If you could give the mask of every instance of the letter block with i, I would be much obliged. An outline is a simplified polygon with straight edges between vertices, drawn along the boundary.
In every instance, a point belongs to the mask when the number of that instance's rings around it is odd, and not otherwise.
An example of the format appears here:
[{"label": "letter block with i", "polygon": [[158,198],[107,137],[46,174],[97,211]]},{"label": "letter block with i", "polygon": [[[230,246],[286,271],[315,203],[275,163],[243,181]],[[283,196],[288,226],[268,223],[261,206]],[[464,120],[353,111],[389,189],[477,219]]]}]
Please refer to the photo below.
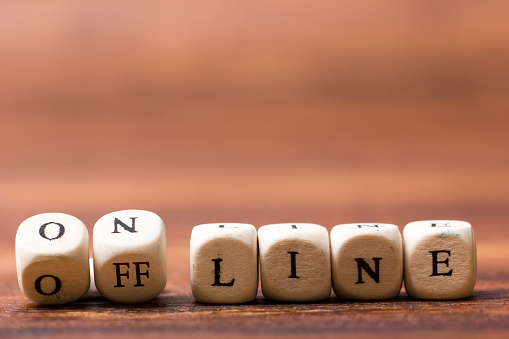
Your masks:
[{"label": "letter block with i", "polygon": [[98,291],[106,298],[112,301],[123,303],[136,303],[148,301],[161,293],[166,285],[166,247],[165,226],[161,218],[154,213],[140,210],[125,210],[108,214],[100,218],[94,226],[93,235],[94,268],[95,284]]},{"label": "letter block with i", "polygon": [[403,276],[403,252],[401,236],[397,226],[390,224],[359,223],[357,224],[344,224],[333,227],[331,234],[332,272],[333,289],[336,295],[341,298],[359,300],[377,300],[397,297],[401,289]]},{"label": "letter block with i", "polygon": [[260,257],[260,269],[262,292],[266,298],[281,301],[292,301],[301,302],[322,300],[328,298],[331,292],[331,275],[329,238],[327,229],[320,225],[301,223],[292,224],[276,224],[261,226],[258,232]]},{"label": "letter block with i", "polygon": [[445,300],[463,298],[471,296],[476,282],[476,243],[473,229],[468,222],[448,220],[429,220],[409,223],[404,229],[403,234],[405,245],[404,255],[405,263],[405,289],[409,296],[421,299]]},{"label": "letter block with i", "polygon": [[258,272],[257,239],[256,229],[253,225],[238,223],[214,223],[195,226],[192,231],[190,243],[190,277],[193,296],[198,302],[220,304],[232,304],[249,302],[256,298],[258,287]]},{"label": "letter block with i", "polygon": [[46,213],[27,218],[19,227],[16,236],[16,262],[18,279],[21,290],[26,297],[39,304],[61,304],[77,300],[89,290],[90,280],[88,238],[88,232],[84,224],[78,219],[70,215],[58,213]]}]

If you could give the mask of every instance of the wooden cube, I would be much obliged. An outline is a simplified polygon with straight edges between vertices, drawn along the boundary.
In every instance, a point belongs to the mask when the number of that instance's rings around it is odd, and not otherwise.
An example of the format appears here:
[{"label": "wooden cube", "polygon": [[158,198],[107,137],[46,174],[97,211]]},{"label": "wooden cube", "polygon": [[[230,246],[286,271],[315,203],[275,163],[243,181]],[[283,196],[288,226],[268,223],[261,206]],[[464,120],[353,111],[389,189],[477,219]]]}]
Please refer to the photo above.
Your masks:
[{"label": "wooden cube", "polygon": [[89,242],[88,232],[84,224],[78,219],[70,215],[58,213],[46,213],[33,216],[22,222],[17,231],[15,244],[17,272],[19,285],[24,295],[31,300],[40,304],[61,304],[74,301],[82,297],[88,291],[90,282],[88,246]]},{"label": "wooden cube", "polygon": [[344,224],[333,227],[331,234],[332,272],[333,288],[336,295],[340,298],[362,300],[371,300],[386,299],[396,297],[401,290],[403,275],[403,252],[401,236],[398,227],[391,224],[360,223],[356,224]]},{"label": "wooden cube", "polygon": [[468,222],[449,220],[431,220],[408,223],[403,232],[405,245],[404,255],[405,263],[405,289],[409,296],[421,299],[430,299],[441,300],[463,298],[471,296],[476,282],[476,243],[473,229]]},{"label": "wooden cube", "polygon": [[108,214],[100,218],[94,226],[93,235],[93,244],[95,283],[97,289],[103,296],[112,301],[123,303],[138,303],[147,301],[159,295],[164,289],[166,285],[166,248],[165,225],[159,216],[151,212],[139,210],[125,210]]},{"label": "wooden cube", "polygon": [[260,262],[260,271],[262,291],[266,298],[281,301],[291,301],[300,302],[321,300],[329,297],[331,292],[331,274],[329,238],[327,229],[321,225],[301,223],[275,224],[263,226],[258,231]]},{"label": "wooden cube", "polygon": [[214,223],[195,226],[192,231],[190,243],[190,277],[193,296],[198,302],[220,304],[232,304],[249,302],[256,298],[258,287],[257,233],[253,225],[237,223]]}]

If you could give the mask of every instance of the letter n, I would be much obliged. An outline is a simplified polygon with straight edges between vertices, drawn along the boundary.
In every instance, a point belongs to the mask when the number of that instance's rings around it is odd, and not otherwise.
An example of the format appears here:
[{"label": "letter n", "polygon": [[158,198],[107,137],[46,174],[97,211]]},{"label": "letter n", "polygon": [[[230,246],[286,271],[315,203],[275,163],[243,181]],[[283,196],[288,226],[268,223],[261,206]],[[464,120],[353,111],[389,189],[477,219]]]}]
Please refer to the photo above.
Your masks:
[{"label": "letter n", "polygon": [[121,226],[125,230],[131,233],[135,233],[137,232],[135,229],[135,219],[137,219],[137,217],[133,217],[129,218],[132,220],[132,226],[129,226],[117,218],[114,219],[114,231],[111,233],[120,233],[118,230],[118,226]]},{"label": "letter n", "polygon": [[379,275],[380,260],[382,260],[382,258],[372,258],[375,264],[375,269],[373,270],[366,261],[362,258],[355,258],[354,260],[357,262],[358,280],[355,284],[361,284],[365,283],[362,278],[362,273],[363,269],[377,284],[380,280]]}]

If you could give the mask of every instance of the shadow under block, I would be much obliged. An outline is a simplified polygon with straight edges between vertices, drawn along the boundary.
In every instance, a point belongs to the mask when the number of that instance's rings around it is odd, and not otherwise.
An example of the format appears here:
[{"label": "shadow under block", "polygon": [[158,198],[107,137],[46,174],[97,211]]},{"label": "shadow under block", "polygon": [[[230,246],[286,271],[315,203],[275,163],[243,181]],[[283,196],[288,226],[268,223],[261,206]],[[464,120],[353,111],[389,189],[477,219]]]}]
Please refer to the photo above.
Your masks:
[{"label": "shadow under block", "polygon": [[258,288],[257,232],[254,226],[249,224],[231,223],[214,223],[195,226],[192,231],[190,242],[190,281],[193,295],[197,302],[223,304],[232,304],[249,302],[255,299]]},{"label": "shadow under block", "polygon": [[377,300],[397,297],[401,289],[403,276],[403,252],[401,236],[397,226],[390,224],[380,224],[364,223],[362,224],[344,224],[335,226],[331,231],[332,278],[334,291],[337,296],[345,299],[366,300]]},{"label": "shadow under block", "polygon": [[273,224],[260,227],[258,231],[260,262],[260,271],[262,291],[265,297],[272,300],[301,302],[322,300],[328,298],[331,292],[331,274],[329,236],[327,229],[320,225],[300,223],[294,224]]},{"label": "shadow under block", "polygon": [[93,244],[95,283],[97,290],[106,298],[112,301],[123,303],[136,303],[148,301],[161,293],[166,285],[166,247],[165,226],[161,218],[154,213],[140,210],[125,210],[108,214],[100,218],[95,225],[93,231]]},{"label": "shadow under block", "polygon": [[405,245],[404,255],[405,269],[405,289],[409,296],[421,299],[431,299],[440,300],[464,298],[471,296],[476,282],[476,245],[474,231],[469,222],[448,220],[429,220],[409,223],[404,229],[403,234]]},{"label": "shadow under block", "polygon": [[15,245],[17,273],[19,285],[23,294],[32,301],[41,304],[62,304],[74,301],[82,297],[89,289],[90,279],[88,247],[89,241],[88,232],[84,224],[78,219],[70,215],[58,213],[46,213],[31,217],[22,222],[17,231]]}]

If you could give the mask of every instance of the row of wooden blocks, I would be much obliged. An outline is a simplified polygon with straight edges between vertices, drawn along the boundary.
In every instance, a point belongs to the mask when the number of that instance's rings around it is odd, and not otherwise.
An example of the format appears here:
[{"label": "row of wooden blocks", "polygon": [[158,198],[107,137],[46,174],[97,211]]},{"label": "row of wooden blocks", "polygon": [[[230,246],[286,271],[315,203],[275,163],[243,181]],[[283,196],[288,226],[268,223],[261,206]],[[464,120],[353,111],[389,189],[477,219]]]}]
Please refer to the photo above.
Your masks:
[{"label": "row of wooden blocks", "polygon": [[[403,240],[396,225],[367,223],[344,224],[333,227],[330,236],[326,228],[320,225],[304,223],[272,224],[260,227],[258,233],[254,225],[238,223],[221,223],[198,225],[193,228],[190,244],[191,290],[197,302],[221,304],[245,303],[255,299],[260,279],[262,292],[266,298],[278,301],[305,302],[323,300],[330,296],[332,288],[339,298],[361,300],[376,300],[393,298],[399,294],[404,280],[406,291],[411,297],[436,300],[465,298],[472,294],[476,279],[476,252],[475,235],[470,224],[464,221],[434,220],[409,223],[403,230]],[[161,218],[152,212],[137,210],[125,210],[108,214],[99,219],[93,230],[93,271],[96,289],[107,299],[123,303],[136,303],[150,300],[163,291],[166,285],[166,247],[165,226]],[[47,213],[31,217],[21,224],[16,235],[16,258],[19,286],[26,297],[40,304],[61,304],[79,299],[89,290],[90,277],[87,228],[79,219],[65,214]]]}]

